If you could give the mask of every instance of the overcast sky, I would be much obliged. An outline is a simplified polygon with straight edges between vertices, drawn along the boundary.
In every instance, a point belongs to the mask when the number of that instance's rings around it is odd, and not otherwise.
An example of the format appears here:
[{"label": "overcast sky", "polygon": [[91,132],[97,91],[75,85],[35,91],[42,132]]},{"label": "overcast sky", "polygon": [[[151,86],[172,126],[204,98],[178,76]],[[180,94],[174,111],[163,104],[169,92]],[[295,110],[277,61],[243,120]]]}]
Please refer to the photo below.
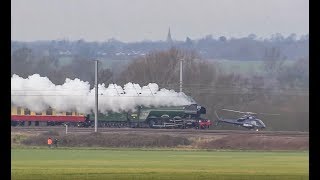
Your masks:
[{"label": "overcast sky", "polygon": [[66,39],[72,40],[83,39],[89,41],[104,41],[113,37],[119,40],[126,42],[149,40],[165,40],[170,26],[172,38],[178,40],[185,40],[187,36],[194,40],[210,34],[214,37],[218,37],[223,35],[229,37],[244,37],[251,33],[255,34],[259,37],[270,37],[271,34],[280,33],[286,36],[295,32],[298,36],[309,33],[309,0],[11,0],[11,26],[12,40],[26,41],[43,40]]}]

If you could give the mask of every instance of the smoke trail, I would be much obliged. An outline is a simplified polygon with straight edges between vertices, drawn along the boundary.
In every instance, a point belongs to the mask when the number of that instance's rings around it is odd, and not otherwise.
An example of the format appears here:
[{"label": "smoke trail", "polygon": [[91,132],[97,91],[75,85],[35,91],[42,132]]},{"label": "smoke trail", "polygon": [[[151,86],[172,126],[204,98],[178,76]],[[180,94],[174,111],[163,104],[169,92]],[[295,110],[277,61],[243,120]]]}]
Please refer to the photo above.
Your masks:
[{"label": "smoke trail", "polygon": [[[90,89],[90,84],[79,79],[70,80],[68,77],[63,85],[55,85],[46,77],[42,77],[38,74],[34,74],[25,79],[22,78],[17,75],[13,75],[11,79],[11,102],[13,105],[28,108],[33,111],[40,112],[45,110],[50,107],[51,107],[58,111],[71,111],[75,110],[79,112],[87,113],[94,109],[95,95],[95,89]],[[183,93],[179,93],[172,90],[162,89],[159,90],[159,86],[154,83],[150,83],[146,86],[141,87],[139,84],[127,83],[122,87],[115,84],[109,84],[107,88],[104,84],[98,84],[99,98],[99,109],[101,112],[112,111],[116,112],[123,111],[133,110],[140,105],[150,107],[148,106],[153,106],[157,107],[162,106],[175,106],[192,104],[194,101]]]}]

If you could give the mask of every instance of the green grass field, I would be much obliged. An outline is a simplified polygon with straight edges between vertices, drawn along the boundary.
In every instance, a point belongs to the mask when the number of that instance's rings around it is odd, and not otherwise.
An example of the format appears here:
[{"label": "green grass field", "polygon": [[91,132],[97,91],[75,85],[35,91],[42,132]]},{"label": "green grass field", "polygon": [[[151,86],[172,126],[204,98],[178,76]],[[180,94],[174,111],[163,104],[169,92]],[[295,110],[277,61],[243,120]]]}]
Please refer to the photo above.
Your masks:
[{"label": "green grass field", "polygon": [[309,175],[308,152],[253,152],[219,151],[184,151],[162,150],[153,150],[149,151],[129,149],[118,150],[90,149],[12,149],[11,162],[11,173],[12,179],[137,179],[238,179],[308,179]]}]

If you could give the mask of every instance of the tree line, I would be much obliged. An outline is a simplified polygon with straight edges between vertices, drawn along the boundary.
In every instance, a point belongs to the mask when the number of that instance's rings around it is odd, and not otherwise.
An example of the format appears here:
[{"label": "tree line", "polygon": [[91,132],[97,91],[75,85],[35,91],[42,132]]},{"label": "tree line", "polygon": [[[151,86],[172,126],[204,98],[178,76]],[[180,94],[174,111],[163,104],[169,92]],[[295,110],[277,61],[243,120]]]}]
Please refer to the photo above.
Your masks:
[{"label": "tree line", "polygon": [[286,37],[278,33],[273,35],[269,38],[258,38],[255,34],[250,34],[246,37],[233,38],[233,37],[228,38],[223,36],[215,39],[211,34],[199,39],[191,39],[187,36],[185,41],[181,41],[173,40],[172,42],[162,41],[146,41],[125,43],[114,39],[102,42],[88,42],[82,39],[75,41],[61,40],[26,42],[12,41],[11,45],[12,53],[18,49],[24,47],[32,49],[36,56],[48,55],[56,57],[70,57],[77,55],[88,58],[122,59],[129,60],[138,56],[142,56],[153,50],[166,50],[173,46],[182,49],[193,49],[199,52],[202,57],[206,59],[218,59],[241,60],[246,61],[251,60],[261,60],[263,59],[268,48],[277,47],[288,60],[295,60],[308,55],[309,45],[309,35],[307,34],[299,37],[295,34],[291,34]]}]

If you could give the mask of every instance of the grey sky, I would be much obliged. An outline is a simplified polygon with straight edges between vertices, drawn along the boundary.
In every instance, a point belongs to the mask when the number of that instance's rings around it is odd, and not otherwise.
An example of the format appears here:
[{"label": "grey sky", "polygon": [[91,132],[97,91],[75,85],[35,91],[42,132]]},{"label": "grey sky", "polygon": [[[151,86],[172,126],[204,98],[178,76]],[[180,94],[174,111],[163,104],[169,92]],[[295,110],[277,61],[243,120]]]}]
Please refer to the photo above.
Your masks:
[{"label": "grey sky", "polygon": [[173,39],[180,40],[184,40],[188,36],[192,39],[200,38],[211,33],[213,37],[218,37],[222,35],[229,37],[241,37],[246,36],[251,33],[255,33],[259,37],[270,37],[270,35],[279,32],[286,36],[295,32],[298,36],[309,33],[309,0],[11,0],[11,26],[12,40],[30,41],[37,40],[49,40],[65,38],[71,40],[81,39],[82,38],[88,41],[104,41],[112,37],[125,42],[148,40],[165,40],[169,28],[170,26]]}]

